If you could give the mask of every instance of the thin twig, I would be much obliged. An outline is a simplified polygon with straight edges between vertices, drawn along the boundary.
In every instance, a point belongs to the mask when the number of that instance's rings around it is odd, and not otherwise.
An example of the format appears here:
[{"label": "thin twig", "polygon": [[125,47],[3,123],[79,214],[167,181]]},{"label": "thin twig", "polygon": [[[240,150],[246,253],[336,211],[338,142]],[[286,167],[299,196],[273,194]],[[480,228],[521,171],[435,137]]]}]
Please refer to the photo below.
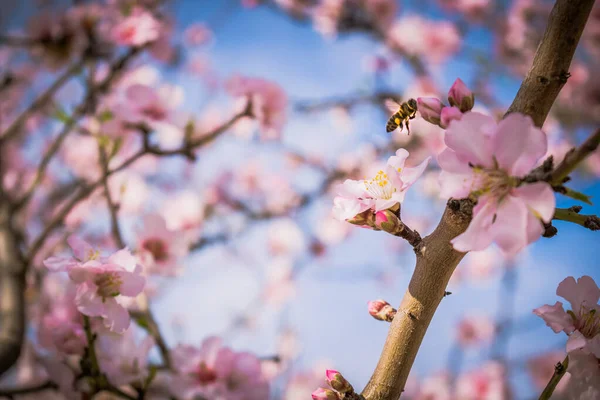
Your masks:
[{"label": "thin twig", "polygon": [[570,150],[565,156],[562,162],[555,168],[550,177],[550,183],[554,185],[561,185],[568,176],[583,160],[597,149],[600,144],[600,129],[597,129],[594,133],[587,138],[586,141],[579,146]]},{"label": "thin twig", "polygon": [[102,183],[104,188],[104,192],[111,220],[111,230],[113,238],[118,248],[125,248],[125,243],[121,231],[118,218],[118,209],[119,207],[113,200],[108,181],[109,165],[109,160],[107,156],[105,148],[100,144],[99,144],[98,148],[100,156],[100,161],[102,173]]},{"label": "thin twig", "polygon": [[7,129],[0,134],[0,144],[12,139],[15,135],[19,133],[19,129],[30,116],[48,103],[60,88],[82,69],[84,62],[82,61],[78,61],[64,71],[48,89],[43,93],[26,109],[18,116],[15,119]]},{"label": "thin twig", "polygon": [[597,231],[600,230],[600,218],[595,215],[584,215],[580,214],[572,209],[565,209],[557,208],[554,215],[553,219],[558,220],[571,222],[582,226],[593,231]]},{"label": "thin twig", "polygon": [[556,387],[564,375],[567,371],[569,362],[569,358],[567,355],[562,363],[560,362],[556,364],[554,372],[550,380],[545,388],[541,394],[538,400],[546,400],[550,399]]}]

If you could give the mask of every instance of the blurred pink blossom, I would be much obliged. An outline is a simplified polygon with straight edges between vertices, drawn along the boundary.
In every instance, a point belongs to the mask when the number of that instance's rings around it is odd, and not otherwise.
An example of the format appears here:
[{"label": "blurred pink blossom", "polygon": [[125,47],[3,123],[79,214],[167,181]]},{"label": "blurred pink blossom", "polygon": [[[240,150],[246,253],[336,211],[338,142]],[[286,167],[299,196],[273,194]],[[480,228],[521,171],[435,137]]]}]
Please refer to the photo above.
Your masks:
[{"label": "blurred pink blossom", "polygon": [[508,385],[505,368],[501,363],[494,361],[488,361],[482,366],[475,370],[460,375],[456,384],[456,398],[463,400],[506,400],[510,399],[508,389]]},{"label": "blurred pink blossom", "polygon": [[[530,375],[537,390],[541,392],[545,388],[555,371],[556,364],[563,361],[565,357],[565,353],[560,351],[554,351],[547,353],[541,354],[532,358],[527,361],[527,367]],[[562,378],[555,389],[556,394],[564,393],[567,384],[570,378],[570,374],[566,373]]]},{"label": "blurred pink blossom", "polygon": [[112,37],[115,43],[125,46],[141,46],[154,41],[160,36],[160,24],[151,13],[140,7],[134,7],[128,15],[115,25],[112,29]]},{"label": "blurred pink blossom", "polygon": [[137,232],[138,252],[142,263],[149,273],[154,273],[162,275],[175,276],[181,269],[181,260],[188,252],[188,242],[184,240],[183,233],[179,231],[168,229],[165,220],[162,216],[155,214],[151,214],[144,217],[143,224]]},{"label": "blurred pink blossom", "polygon": [[235,352],[229,348],[223,346],[220,338],[210,337],[203,341],[202,346],[198,348],[186,345],[180,345],[172,351],[172,357],[175,373],[172,377],[171,390],[174,395],[183,400],[190,400],[198,396],[207,397],[213,400],[263,400],[268,398],[269,384],[262,376],[260,360],[251,353],[243,352]]},{"label": "blurred pink blossom", "polygon": [[467,315],[459,321],[458,326],[457,339],[460,345],[464,347],[478,347],[491,342],[495,334],[496,328],[495,323],[487,317],[483,316]]}]

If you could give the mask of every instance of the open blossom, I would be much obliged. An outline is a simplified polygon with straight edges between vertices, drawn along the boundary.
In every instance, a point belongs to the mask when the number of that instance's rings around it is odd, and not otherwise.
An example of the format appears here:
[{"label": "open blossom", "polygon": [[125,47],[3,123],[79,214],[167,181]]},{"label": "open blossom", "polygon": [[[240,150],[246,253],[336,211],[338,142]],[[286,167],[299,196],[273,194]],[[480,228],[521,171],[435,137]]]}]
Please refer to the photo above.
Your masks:
[{"label": "open blossom", "polygon": [[586,353],[592,353],[600,359],[600,306],[598,302],[600,298],[600,290],[592,278],[588,276],[583,276],[576,281],[572,276],[565,279],[558,286],[556,293],[571,303],[571,310],[565,312],[562,302],[557,302],[553,305],[545,305],[534,310],[535,314],[543,318],[547,325],[556,333],[563,331],[569,336],[566,348],[568,352],[582,349]]},{"label": "open blossom", "polygon": [[463,374],[458,378],[456,386],[456,398],[463,400],[508,400],[510,397],[508,393],[508,385],[505,368],[501,363],[494,361],[486,363],[476,370]]},{"label": "open blossom", "polygon": [[412,15],[401,18],[394,23],[389,30],[388,35],[388,43],[392,49],[397,49],[406,54],[412,56],[416,55],[421,56],[433,63],[441,63],[445,61],[453,55],[460,49],[461,41],[460,35],[457,28],[453,23],[446,21],[438,21],[428,20],[416,15]]},{"label": "open blossom", "polygon": [[168,229],[165,219],[161,215],[153,214],[145,217],[143,221],[143,226],[138,232],[138,245],[139,253],[143,263],[150,272],[166,275],[175,275],[180,267],[179,263],[181,259],[187,252],[187,242],[183,236],[183,232]]},{"label": "open blossom", "polygon": [[117,24],[112,30],[112,38],[117,44],[127,46],[140,46],[156,40],[160,35],[160,24],[151,13],[139,7],[135,7],[130,14]]},{"label": "open blossom", "polygon": [[249,98],[252,106],[251,111],[252,114],[260,124],[261,132],[261,137],[267,139],[277,139],[280,135],[287,118],[286,111],[288,100],[286,94],[280,86],[273,82],[257,78],[244,77],[240,76],[234,76],[226,82],[226,88],[232,96]]},{"label": "open blossom", "polygon": [[380,170],[374,178],[369,180],[346,180],[340,188],[339,196],[334,199],[334,216],[341,220],[348,220],[365,211],[371,209],[377,212],[389,209],[403,202],[406,192],[423,173],[429,161],[429,157],[416,167],[410,168],[404,166],[405,162],[409,155],[408,151],[404,149],[399,149],[394,156],[390,157],[384,170]]},{"label": "open blossom", "polygon": [[223,346],[220,338],[210,337],[203,341],[202,345],[199,349],[193,346],[181,345],[173,350],[172,357],[176,372],[172,379],[171,390],[177,397],[185,400],[195,398],[199,396],[216,400],[263,400],[268,398],[269,386],[262,373],[260,360],[252,354],[245,352],[235,352],[231,349]]},{"label": "open blossom", "polygon": [[43,262],[50,271],[67,271],[70,278],[77,286],[75,301],[77,308],[82,314],[92,317],[102,317],[105,327],[115,332],[123,332],[130,325],[130,317],[128,312],[117,300],[118,296],[134,297],[141,293],[145,284],[145,279],[141,274],[141,266],[136,263],[136,259],[126,248],[116,252],[107,258],[101,257],[99,252],[87,243],[73,236],[67,240],[73,252],[74,257],[51,257]]},{"label": "open blossom", "polygon": [[442,169],[440,176],[441,196],[459,198],[475,197],[478,202],[473,211],[473,219],[465,232],[451,241],[457,251],[483,250],[495,241],[506,254],[513,255],[528,244],[537,240],[543,232],[543,222],[549,222],[553,217],[555,206],[554,194],[549,184],[541,182],[529,184],[521,184],[520,178],[526,175],[546,152],[547,142],[545,134],[539,129],[535,127],[529,117],[514,112],[498,123],[491,117],[478,113],[470,112],[463,115],[462,119],[452,122],[445,134],[445,143],[449,147],[438,156],[439,165]]},{"label": "open blossom", "polygon": [[129,329],[121,335],[110,333],[104,333],[98,336],[97,343],[98,360],[102,372],[106,374],[109,381],[116,386],[132,383],[142,384],[148,375],[148,354],[155,343],[153,336],[146,336],[139,344],[136,340],[132,329]]}]

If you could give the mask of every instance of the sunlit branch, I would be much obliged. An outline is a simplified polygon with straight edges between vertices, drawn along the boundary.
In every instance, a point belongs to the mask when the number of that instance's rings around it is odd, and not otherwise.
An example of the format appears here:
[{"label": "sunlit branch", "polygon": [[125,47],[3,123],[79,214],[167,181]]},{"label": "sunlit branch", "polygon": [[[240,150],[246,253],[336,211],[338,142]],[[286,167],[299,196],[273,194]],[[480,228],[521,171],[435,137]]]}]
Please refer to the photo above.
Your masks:
[{"label": "sunlit branch", "polygon": [[547,385],[541,394],[538,400],[546,400],[550,399],[556,387],[564,375],[567,371],[569,362],[569,357],[567,356],[562,363],[560,362],[556,364],[554,372]]},{"label": "sunlit branch", "polygon": [[578,207],[566,209],[557,208],[554,215],[553,219],[558,220],[571,222],[582,226],[590,230],[595,231],[600,230],[600,218],[595,215],[582,215],[577,212],[582,208]]},{"label": "sunlit branch", "polygon": [[578,43],[595,0],[557,0],[550,14],[547,26],[540,44],[537,49],[532,65],[507,113],[518,112],[531,116],[536,126],[541,127],[547,116],[560,91],[570,76],[569,68]]},{"label": "sunlit branch", "polygon": [[59,89],[74,76],[79,73],[82,68],[84,63],[82,60],[74,64],[65,70],[48,89],[44,92],[27,108],[19,115],[15,119],[5,131],[0,134],[0,145],[16,136],[19,132],[19,130],[27,119],[33,114],[48,103]]},{"label": "sunlit branch", "polygon": [[568,176],[583,160],[597,149],[600,144],[600,129],[597,129],[594,133],[587,138],[586,141],[579,146],[570,150],[565,156],[563,160],[555,169],[552,173],[549,180],[552,185],[561,185]]}]

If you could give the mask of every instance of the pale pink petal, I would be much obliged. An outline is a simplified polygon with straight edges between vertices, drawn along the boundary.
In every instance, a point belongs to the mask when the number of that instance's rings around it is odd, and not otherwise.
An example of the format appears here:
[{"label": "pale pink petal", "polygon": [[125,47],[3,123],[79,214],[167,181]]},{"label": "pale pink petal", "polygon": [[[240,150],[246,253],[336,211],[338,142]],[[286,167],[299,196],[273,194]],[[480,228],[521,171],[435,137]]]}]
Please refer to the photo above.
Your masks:
[{"label": "pale pink petal", "polygon": [[596,334],[593,338],[588,341],[587,346],[591,353],[595,355],[599,360],[600,358],[600,334]]},{"label": "pale pink petal", "polygon": [[72,235],[68,237],[67,241],[72,250],[74,255],[79,261],[83,262],[88,261],[95,252],[94,248],[89,244],[83,240],[79,236]]},{"label": "pale pink petal", "polygon": [[445,171],[441,171],[438,180],[440,184],[440,197],[445,199],[452,198],[460,199],[469,197],[473,186],[473,174],[466,175],[451,173]]},{"label": "pale pink petal", "polygon": [[235,360],[234,371],[241,373],[248,377],[255,377],[261,375],[261,364],[259,359],[255,355],[245,352],[236,354]]},{"label": "pale pink petal", "polygon": [[557,289],[556,294],[564,298],[570,302],[572,310],[578,315],[582,304],[586,304],[588,307],[597,304],[600,297],[600,290],[591,277],[587,276],[583,276],[576,281],[573,277],[568,277],[559,284]]},{"label": "pale pink petal", "polygon": [[405,162],[409,155],[408,151],[402,148],[401,148],[396,151],[396,152],[395,156],[391,156],[386,163],[392,166],[397,170],[399,168],[404,168],[404,166]]},{"label": "pale pink petal", "polygon": [[534,213],[529,212],[527,216],[526,231],[527,243],[532,243],[538,240],[544,232],[544,227],[542,221],[533,214]]},{"label": "pale pink petal", "polygon": [[498,124],[498,129],[496,134],[492,140],[492,145],[495,150],[494,154],[500,167],[508,171],[515,176],[521,176],[529,172],[546,152],[547,148],[547,140],[545,134],[539,129],[534,126],[530,117],[519,113],[511,113]]},{"label": "pale pink petal", "polygon": [[356,199],[340,197],[334,198],[333,217],[341,221],[345,221],[354,218],[358,214],[370,208],[370,205]]},{"label": "pale pink petal", "polygon": [[446,145],[455,151],[459,159],[465,163],[471,163],[476,166],[493,167],[493,162],[492,152],[488,138],[492,133],[496,126],[496,124],[493,118],[476,112],[468,112],[459,120],[454,121],[446,131],[445,140]]},{"label": "pale pink petal", "polygon": [[108,298],[104,300],[105,312],[103,316],[104,320],[104,325],[110,330],[117,333],[122,333],[129,327],[130,323],[130,316],[128,311],[121,305],[117,302],[115,298]]},{"label": "pale pink petal", "polygon": [[108,259],[108,262],[120,266],[126,270],[132,272],[136,269],[137,262],[135,256],[132,255],[128,248],[124,248],[111,255]]},{"label": "pale pink petal", "polygon": [[43,261],[44,266],[49,270],[53,272],[65,271],[78,264],[75,260],[69,257],[52,256],[48,258]]},{"label": "pale pink petal", "polygon": [[121,277],[122,283],[119,288],[120,295],[132,297],[136,296],[142,292],[145,284],[145,278],[138,274],[126,272],[119,272],[119,276]]},{"label": "pale pink petal", "polygon": [[464,174],[472,174],[472,169],[467,163],[460,160],[456,152],[449,148],[445,148],[437,157],[437,161],[440,167],[445,171],[453,173]]},{"label": "pale pink petal", "polygon": [[141,84],[133,84],[127,88],[126,92],[126,96],[129,102],[130,102],[138,109],[140,109],[153,104],[159,101],[158,97],[155,90],[149,86]]},{"label": "pale pink petal", "polygon": [[427,157],[422,163],[415,167],[409,168],[404,168],[402,171],[401,178],[405,186],[409,186],[413,184],[423,173],[427,167],[431,157]]},{"label": "pale pink petal", "polygon": [[527,229],[528,211],[525,205],[521,200],[508,194],[499,205],[496,213],[495,220],[491,228],[495,241],[502,250],[508,255],[514,255],[529,243],[529,239]]},{"label": "pale pink petal", "polygon": [[233,371],[236,354],[230,349],[225,347],[219,349],[214,366],[215,373],[220,377],[226,377],[230,375]]},{"label": "pale pink petal", "polygon": [[338,187],[338,195],[345,197],[365,197],[366,193],[365,184],[361,181],[348,179],[343,182],[343,184]]},{"label": "pale pink petal", "polygon": [[377,212],[385,210],[390,208],[396,205],[397,201],[393,199],[377,199],[375,202],[375,211]]},{"label": "pale pink petal", "polygon": [[75,301],[77,308],[82,314],[93,317],[102,316],[104,312],[104,305],[103,300],[97,293],[98,286],[90,282],[78,285],[76,293]]},{"label": "pale pink petal", "polygon": [[551,221],[554,215],[556,203],[554,192],[549,184],[541,182],[524,185],[515,189],[514,190],[515,195],[519,197],[536,216],[547,223]]},{"label": "pale pink petal", "polygon": [[465,232],[455,238],[451,242],[455,250],[465,252],[473,250],[482,250],[488,247],[492,242],[494,238],[491,231],[492,221],[496,212],[496,208],[493,202],[481,199],[473,211],[473,218]]},{"label": "pale pink petal", "polygon": [[68,273],[71,280],[76,283],[82,283],[93,279],[94,275],[102,272],[102,263],[96,260],[86,262],[85,264],[78,264],[69,269]]},{"label": "pale pink petal", "polygon": [[577,331],[575,331],[569,335],[569,337],[567,341],[566,348],[567,352],[569,353],[576,350],[582,349],[586,347],[587,341],[585,337],[584,337],[582,333],[576,330]]},{"label": "pale pink petal", "polygon": [[562,303],[557,301],[554,305],[544,305],[533,310],[534,314],[542,318],[551,329],[556,333],[563,331],[566,333],[571,333],[574,329],[572,317],[564,310]]}]

